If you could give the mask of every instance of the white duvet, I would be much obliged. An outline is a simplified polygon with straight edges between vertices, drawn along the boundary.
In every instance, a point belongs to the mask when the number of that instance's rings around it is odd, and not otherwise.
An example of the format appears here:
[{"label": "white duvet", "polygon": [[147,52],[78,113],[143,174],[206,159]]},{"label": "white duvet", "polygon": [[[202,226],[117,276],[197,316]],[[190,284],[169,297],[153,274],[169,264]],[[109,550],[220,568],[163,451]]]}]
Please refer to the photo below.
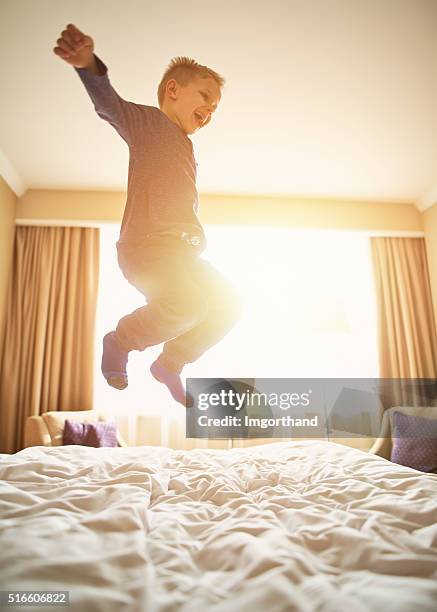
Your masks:
[{"label": "white duvet", "polygon": [[266,611],[415,611],[437,610],[437,475],[426,475],[354,449],[323,441],[300,441],[266,445],[244,449],[179,451],[155,447],[100,449],[77,447],[30,448],[10,456],[0,455],[1,590],[70,590],[70,608],[55,608],[82,611]]}]

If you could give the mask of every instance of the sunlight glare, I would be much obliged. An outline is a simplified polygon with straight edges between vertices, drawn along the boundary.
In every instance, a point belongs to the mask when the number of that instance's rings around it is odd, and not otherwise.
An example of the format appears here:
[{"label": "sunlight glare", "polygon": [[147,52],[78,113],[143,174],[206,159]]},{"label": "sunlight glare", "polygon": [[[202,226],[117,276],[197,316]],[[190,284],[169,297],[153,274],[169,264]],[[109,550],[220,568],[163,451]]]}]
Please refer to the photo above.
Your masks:
[{"label": "sunlight glare", "polygon": [[[359,232],[311,230],[297,230],[289,228],[247,226],[205,225],[208,246],[203,256],[234,283],[240,293],[244,311],[240,320],[223,340],[204,354],[198,361],[185,367],[182,377],[240,378],[357,377],[378,377],[376,306],[371,263],[369,238]],[[121,392],[108,387],[100,371],[102,337],[106,332],[115,328],[119,319],[145,303],[145,297],[129,284],[118,267],[115,246],[119,231],[119,226],[106,225],[101,228],[101,270],[96,330],[95,405],[129,412],[172,413],[179,410],[165,388],[153,379],[148,369],[161,351],[161,346],[152,347],[143,352],[132,351],[129,358],[129,387]]]}]

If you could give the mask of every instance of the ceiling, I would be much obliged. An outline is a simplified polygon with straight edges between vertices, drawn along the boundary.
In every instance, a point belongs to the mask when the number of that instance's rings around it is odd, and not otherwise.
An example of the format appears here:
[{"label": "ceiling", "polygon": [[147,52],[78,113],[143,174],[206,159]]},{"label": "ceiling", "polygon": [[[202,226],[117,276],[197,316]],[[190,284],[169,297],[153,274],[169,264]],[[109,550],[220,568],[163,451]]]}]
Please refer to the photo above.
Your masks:
[{"label": "ceiling", "polygon": [[421,211],[437,201],[437,0],[253,0],[210,2],[166,0],[150,2],[143,0],[37,0],[1,0],[0,21],[2,92],[0,120],[0,173],[19,196],[27,189],[126,190],[128,148],[112,127],[98,117],[74,69],[53,54],[52,48],[64,27],[71,22],[95,39],[95,52],[108,66],[111,83],[124,99],[158,107],[156,88],[172,56],[186,55],[218,71],[226,80],[220,105],[210,125],[191,137],[198,165],[198,188],[200,193],[275,195],[328,199],[415,203]]}]

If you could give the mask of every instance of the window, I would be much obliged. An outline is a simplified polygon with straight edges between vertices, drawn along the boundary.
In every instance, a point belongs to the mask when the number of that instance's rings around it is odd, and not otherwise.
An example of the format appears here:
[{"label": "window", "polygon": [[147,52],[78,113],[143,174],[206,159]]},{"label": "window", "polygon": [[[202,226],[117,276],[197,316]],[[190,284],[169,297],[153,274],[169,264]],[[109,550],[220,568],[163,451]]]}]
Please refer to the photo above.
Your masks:
[{"label": "window", "polygon": [[[234,282],[240,290],[243,301],[242,319],[221,342],[204,354],[198,362],[185,366],[183,377],[247,378],[266,377],[284,378],[378,377],[376,309],[369,238],[360,232],[305,230],[270,227],[213,225],[205,227],[208,246],[203,256]],[[175,410],[175,404],[165,387],[153,379],[149,371],[150,365],[161,352],[161,346],[152,347],[143,352],[133,351],[129,359],[129,387],[123,391],[114,390],[106,384],[100,370],[102,336],[115,327],[119,319],[145,303],[144,298],[123,276],[117,264],[115,244],[118,238],[119,226],[107,225],[101,229],[101,271],[96,330],[95,405],[130,412],[164,413]]]}]

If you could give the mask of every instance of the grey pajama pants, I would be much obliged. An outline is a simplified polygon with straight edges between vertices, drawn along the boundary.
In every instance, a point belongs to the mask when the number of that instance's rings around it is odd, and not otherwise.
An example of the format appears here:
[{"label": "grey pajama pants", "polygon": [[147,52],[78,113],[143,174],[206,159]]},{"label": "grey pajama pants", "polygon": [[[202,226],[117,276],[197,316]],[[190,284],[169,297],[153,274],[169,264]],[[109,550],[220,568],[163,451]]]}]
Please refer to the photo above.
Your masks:
[{"label": "grey pajama pants", "polygon": [[170,369],[180,373],[185,364],[194,362],[208,349],[220,341],[239,319],[241,311],[240,296],[235,287],[217,270],[209,263],[200,257],[196,248],[174,237],[158,236],[149,241],[147,248],[132,254],[118,252],[118,261],[125,278],[145,296],[146,304],[121,318],[116,328],[116,339],[126,351],[136,350],[141,351],[150,346],[164,343],[162,354],[159,359]]}]

